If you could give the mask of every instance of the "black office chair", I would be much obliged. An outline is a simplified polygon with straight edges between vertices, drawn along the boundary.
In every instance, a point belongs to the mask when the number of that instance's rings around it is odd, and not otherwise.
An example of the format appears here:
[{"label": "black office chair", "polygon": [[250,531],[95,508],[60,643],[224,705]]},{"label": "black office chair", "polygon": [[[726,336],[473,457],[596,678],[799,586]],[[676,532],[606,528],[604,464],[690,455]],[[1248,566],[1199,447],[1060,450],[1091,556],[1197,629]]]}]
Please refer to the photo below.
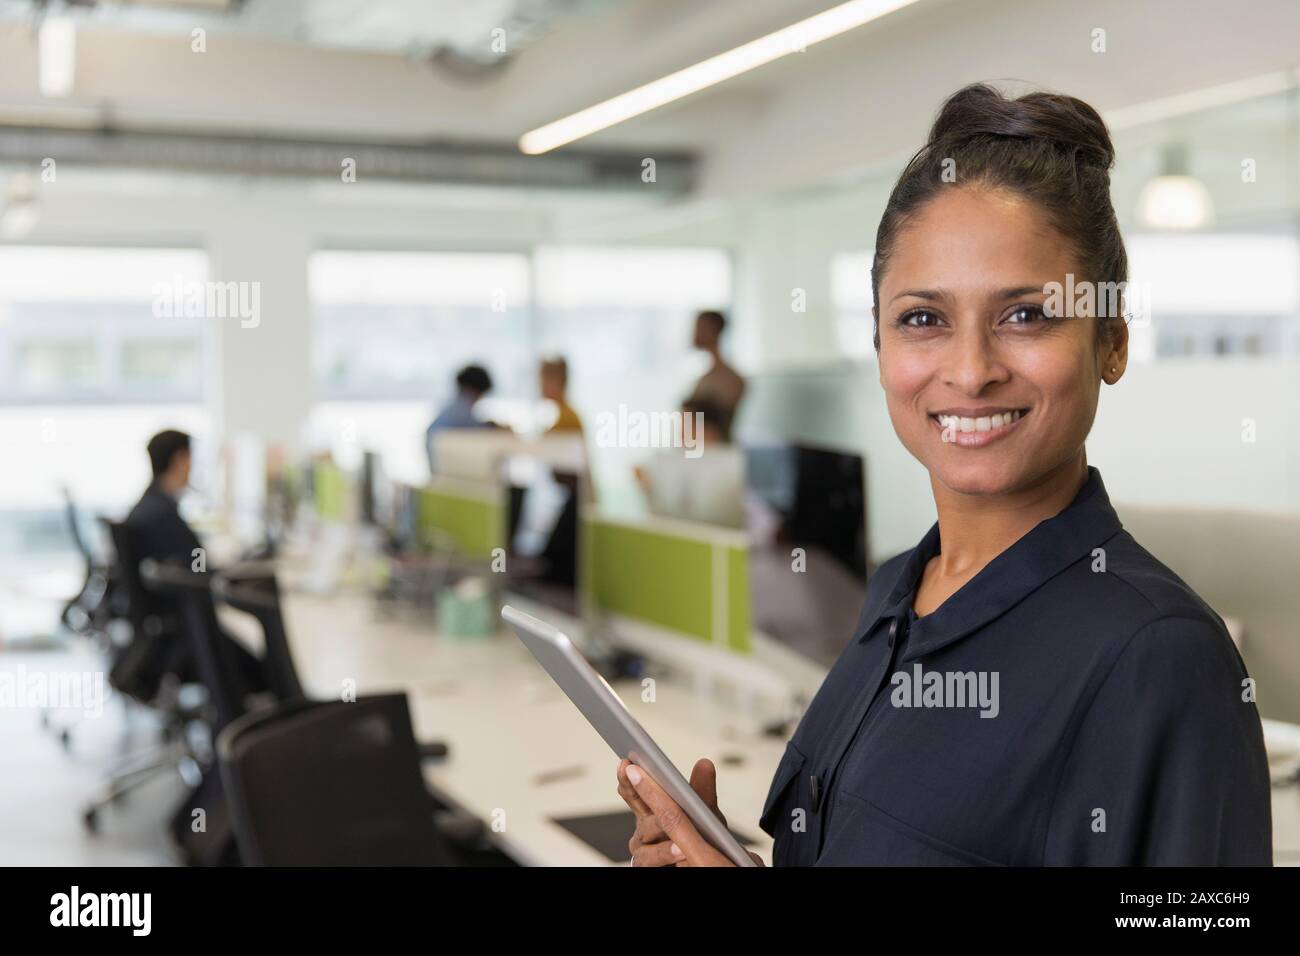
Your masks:
[{"label": "black office chair", "polygon": [[[175,810],[168,825],[173,841],[187,863],[203,866],[240,864],[220,772],[217,767],[213,742],[223,729],[257,706],[270,707],[274,698],[253,684],[232,656],[233,646],[222,629],[217,616],[216,593],[222,577],[210,572],[196,572],[179,563],[146,561],[141,566],[141,576],[151,590],[174,601],[179,610],[182,627],[196,675],[208,694],[209,706],[202,734],[195,737],[195,776],[187,780],[192,788]],[[204,825],[197,828],[192,824],[200,816]]]},{"label": "black office chair", "polygon": [[155,702],[165,676],[178,655],[171,650],[180,631],[179,617],[174,608],[169,606],[146,588],[140,572],[140,555],[130,528],[125,523],[101,519],[110,535],[116,555],[115,567],[124,598],[126,618],[130,626],[131,636],[128,642],[116,655],[109,672],[109,683],[116,690],[134,700],[150,705]]},{"label": "black office chair", "polygon": [[434,807],[420,773],[420,752],[414,737],[405,694],[391,694],[352,701],[289,701],[263,712],[251,713],[230,724],[218,739],[218,757],[241,857],[248,866],[358,866],[451,865],[466,862],[435,821]]},{"label": "black office chair", "polygon": [[159,741],[141,751],[125,756],[108,774],[102,793],[83,808],[83,823],[91,833],[98,831],[100,813],[132,791],[161,776],[176,773],[189,782],[197,784],[202,753],[197,753],[191,727],[206,720],[209,704],[205,694],[188,680],[192,675],[183,668],[183,658],[176,653],[176,643],[180,638],[180,622],[175,612],[145,587],[133,534],[125,524],[102,519],[109,532],[116,554],[116,575],[125,598],[127,619],[132,629],[128,644],[118,650],[107,675],[109,684],[131,706],[147,709],[158,716]]},{"label": "black office chair", "polygon": [[96,555],[83,533],[79,513],[69,489],[63,489],[65,500],[65,511],[70,537],[83,564],[83,579],[78,592],[65,603],[60,615],[61,621],[69,631],[80,635],[106,639],[108,624],[112,614],[111,592],[115,577],[111,563]]},{"label": "black office chair", "polygon": [[255,618],[262,629],[264,642],[264,668],[270,689],[278,701],[287,701],[304,697],[304,692],[293,659],[282,614],[279,585],[275,575],[261,572],[246,575],[236,570],[221,574],[213,584],[213,593],[218,600]]},{"label": "black office chair", "polygon": [[[106,562],[93,552],[83,533],[78,512],[70,491],[65,486],[63,490],[69,535],[81,559],[83,567],[82,581],[76,594],[66,601],[60,613],[60,620],[70,634],[86,639],[98,653],[108,653],[112,646],[110,627],[113,611],[112,607],[114,576],[110,562]],[[77,722],[59,718],[56,708],[45,708],[41,714],[40,721],[43,728],[56,734],[65,749],[71,746],[73,729]]]}]

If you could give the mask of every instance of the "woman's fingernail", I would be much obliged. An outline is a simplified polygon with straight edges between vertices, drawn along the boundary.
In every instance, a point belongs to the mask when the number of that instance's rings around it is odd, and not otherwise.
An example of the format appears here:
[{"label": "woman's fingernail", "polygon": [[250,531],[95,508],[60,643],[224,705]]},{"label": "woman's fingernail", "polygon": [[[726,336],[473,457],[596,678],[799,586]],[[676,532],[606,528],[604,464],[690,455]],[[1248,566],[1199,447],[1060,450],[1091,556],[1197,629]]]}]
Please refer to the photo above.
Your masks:
[{"label": "woman's fingernail", "polygon": [[640,771],[633,765],[629,765],[626,771],[627,777],[634,787],[640,784],[642,777]]},{"label": "woman's fingernail", "polygon": [[670,851],[671,855],[676,858],[680,858],[684,855],[680,848],[674,842],[671,846]]}]

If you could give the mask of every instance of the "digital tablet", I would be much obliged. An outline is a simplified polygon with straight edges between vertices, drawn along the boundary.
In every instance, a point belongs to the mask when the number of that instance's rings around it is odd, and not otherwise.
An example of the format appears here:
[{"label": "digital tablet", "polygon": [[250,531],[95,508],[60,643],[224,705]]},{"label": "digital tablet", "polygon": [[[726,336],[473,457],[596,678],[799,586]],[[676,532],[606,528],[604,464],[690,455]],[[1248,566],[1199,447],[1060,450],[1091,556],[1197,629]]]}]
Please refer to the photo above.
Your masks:
[{"label": "digital tablet", "polygon": [[738,866],[756,866],[753,860],[633,716],[608,684],[592,667],[564,634],[548,623],[509,606],[503,606],[501,615],[537,660],[619,758],[626,758],[647,772],[688,816],[705,839]]}]

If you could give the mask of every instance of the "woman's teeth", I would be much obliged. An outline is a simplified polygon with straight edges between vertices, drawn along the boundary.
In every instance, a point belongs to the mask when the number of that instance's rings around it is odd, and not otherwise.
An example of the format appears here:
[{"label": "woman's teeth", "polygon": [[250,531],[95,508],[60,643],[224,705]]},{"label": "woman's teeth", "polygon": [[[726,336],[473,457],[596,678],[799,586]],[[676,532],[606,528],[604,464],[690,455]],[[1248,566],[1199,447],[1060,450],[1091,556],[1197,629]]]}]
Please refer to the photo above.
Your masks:
[{"label": "woman's teeth", "polygon": [[1007,426],[1022,417],[1021,411],[1016,410],[1004,413],[975,418],[941,415],[936,416],[943,427],[963,432],[987,431]]}]

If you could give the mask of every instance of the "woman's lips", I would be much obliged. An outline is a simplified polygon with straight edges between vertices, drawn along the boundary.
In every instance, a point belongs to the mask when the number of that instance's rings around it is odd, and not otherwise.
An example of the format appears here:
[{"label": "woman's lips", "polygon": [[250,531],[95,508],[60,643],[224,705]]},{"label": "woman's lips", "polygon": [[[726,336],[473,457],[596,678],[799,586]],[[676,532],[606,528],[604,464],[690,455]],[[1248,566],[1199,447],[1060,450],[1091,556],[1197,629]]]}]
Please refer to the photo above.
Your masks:
[{"label": "woman's lips", "polygon": [[1018,427],[1022,419],[1029,414],[1029,409],[1015,409],[1004,412],[978,416],[963,416],[946,413],[936,413],[928,416],[938,431],[944,444],[952,444],[965,448],[977,448],[986,446],[1004,437]]}]

